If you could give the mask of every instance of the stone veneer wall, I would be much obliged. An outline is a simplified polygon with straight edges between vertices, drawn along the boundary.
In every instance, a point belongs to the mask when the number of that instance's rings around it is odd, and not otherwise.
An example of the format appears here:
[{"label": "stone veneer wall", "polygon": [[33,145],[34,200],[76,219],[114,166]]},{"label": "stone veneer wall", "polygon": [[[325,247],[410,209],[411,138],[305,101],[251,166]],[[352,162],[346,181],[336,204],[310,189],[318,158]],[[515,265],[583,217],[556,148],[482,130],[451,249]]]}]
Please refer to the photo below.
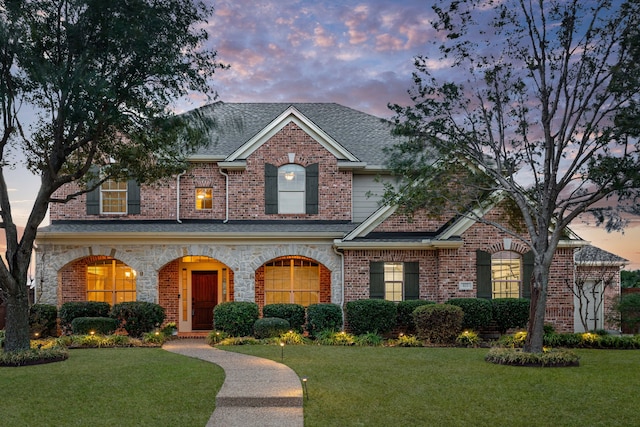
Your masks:
[{"label": "stone veneer wall", "polygon": [[[170,284],[171,274],[163,270],[171,271],[170,263],[186,255],[207,256],[226,264],[230,270],[230,289],[235,301],[255,301],[255,273],[264,263],[279,257],[295,255],[309,258],[325,266],[330,273],[331,302],[339,303],[342,299],[340,257],[333,252],[331,244],[289,244],[274,242],[273,244],[216,246],[214,241],[210,244],[162,245],[124,245],[104,246],[40,245],[36,272],[37,284],[36,292],[40,297],[41,302],[60,306],[62,300],[60,284],[66,288],[70,286],[79,286],[77,278],[86,271],[86,257],[107,256],[120,260],[138,272],[137,283],[137,300],[161,303],[160,291],[174,294]],[[47,252],[46,259],[41,258],[42,250]],[[158,275],[162,269],[162,276]]]}]

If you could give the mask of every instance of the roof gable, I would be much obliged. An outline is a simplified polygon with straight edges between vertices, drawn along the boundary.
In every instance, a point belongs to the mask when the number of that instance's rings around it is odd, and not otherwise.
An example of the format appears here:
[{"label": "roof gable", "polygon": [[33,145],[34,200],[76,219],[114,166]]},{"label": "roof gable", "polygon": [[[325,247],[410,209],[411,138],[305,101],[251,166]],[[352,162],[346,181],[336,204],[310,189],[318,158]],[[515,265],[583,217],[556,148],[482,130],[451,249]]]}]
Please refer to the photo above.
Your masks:
[{"label": "roof gable", "polygon": [[245,159],[273,136],[279,132],[287,125],[292,122],[294,123],[337,158],[337,159],[358,162],[359,160],[324,131],[294,107],[290,106],[270,123],[232,153],[224,160],[228,162]]}]

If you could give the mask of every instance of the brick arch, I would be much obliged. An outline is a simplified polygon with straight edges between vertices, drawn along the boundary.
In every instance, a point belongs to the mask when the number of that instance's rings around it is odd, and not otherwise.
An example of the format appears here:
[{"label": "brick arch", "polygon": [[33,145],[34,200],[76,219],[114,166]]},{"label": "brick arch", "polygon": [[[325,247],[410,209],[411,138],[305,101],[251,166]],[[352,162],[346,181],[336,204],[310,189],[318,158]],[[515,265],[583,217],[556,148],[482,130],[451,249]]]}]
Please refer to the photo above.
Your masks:
[{"label": "brick arch", "polygon": [[278,167],[288,164],[296,164],[305,167],[312,163],[302,154],[295,153],[295,158],[293,163],[289,161],[288,153],[279,157],[274,161],[274,165]]},{"label": "brick arch", "polygon": [[518,253],[522,255],[529,251],[529,248],[521,242],[513,241],[511,243],[510,249],[505,249],[504,240],[493,243],[487,248],[486,252],[493,254],[503,251],[509,251]]},{"label": "brick arch", "polygon": [[331,271],[323,264],[314,259],[308,257],[297,255],[290,255],[288,256],[282,256],[268,260],[255,270],[255,301],[261,309],[265,304],[265,286],[264,282],[265,272],[265,266],[267,263],[281,260],[300,260],[313,262],[318,264],[320,269],[319,280],[319,303],[331,303],[331,286],[332,282]]},{"label": "brick arch", "polygon": [[120,251],[112,247],[101,247],[97,248],[85,247],[79,247],[72,250],[57,254],[54,258],[42,261],[51,263],[52,267],[55,271],[59,271],[64,268],[69,264],[85,258],[104,257],[97,259],[113,258],[126,264],[137,271],[144,271],[142,263],[138,257],[126,251]]},{"label": "brick arch", "polygon": [[[67,263],[57,270],[58,290],[58,302],[60,305],[66,302],[77,301],[87,301],[87,267],[91,264],[97,261],[108,260],[114,260],[122,262],[135,270],[132,266],[121,259],[106,255],[91,255],[76,259]],[[136,280],[136,287],[139,286]]]}]

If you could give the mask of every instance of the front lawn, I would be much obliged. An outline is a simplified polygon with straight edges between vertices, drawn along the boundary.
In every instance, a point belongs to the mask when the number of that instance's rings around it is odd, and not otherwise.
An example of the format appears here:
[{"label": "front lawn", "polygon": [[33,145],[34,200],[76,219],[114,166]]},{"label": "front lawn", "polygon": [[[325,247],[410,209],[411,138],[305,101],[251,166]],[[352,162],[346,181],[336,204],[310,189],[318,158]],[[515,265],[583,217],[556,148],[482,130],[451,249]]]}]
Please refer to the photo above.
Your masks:
[{"label": "front lawn", "polygon": [[215,407],[215,397],[224,380],[224,371],[214,364],[174,354],[158,348],[110,348],[104,349],[71,350],[69,359],[63,362],[15,368],[0,367],[0,425],[6,426],[205,426]]},{"label": "front lawn", "polygon": [[305,426],[464,426],[610,426],[638,424],[637,389],[640,382],[640,352],[633,350],[575,350],[581,358],[580,367],[564,368],[529,368],[497,365],[485,362],[486,349],[438,348],[343,347],[335,346],[272,346],[254,345],[219,348],[269,358],[279,362],[284,349],[284,362],[302,376],[307,376],[309,400],[305,402]]}]

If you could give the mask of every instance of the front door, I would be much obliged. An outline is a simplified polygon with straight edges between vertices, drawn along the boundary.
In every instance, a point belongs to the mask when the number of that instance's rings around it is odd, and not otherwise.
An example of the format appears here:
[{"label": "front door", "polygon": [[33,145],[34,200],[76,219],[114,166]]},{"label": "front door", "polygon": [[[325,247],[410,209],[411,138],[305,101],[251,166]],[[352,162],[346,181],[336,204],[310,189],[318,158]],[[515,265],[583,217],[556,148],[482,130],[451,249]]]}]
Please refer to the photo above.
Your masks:
[{"label": "front door", "polygon": [[209,330],[213,329],[213,308],[216,306],[218,293],[217,291],[218,275],[218,271],[192,271],[191,279],[192,289],[192,330]]}]

